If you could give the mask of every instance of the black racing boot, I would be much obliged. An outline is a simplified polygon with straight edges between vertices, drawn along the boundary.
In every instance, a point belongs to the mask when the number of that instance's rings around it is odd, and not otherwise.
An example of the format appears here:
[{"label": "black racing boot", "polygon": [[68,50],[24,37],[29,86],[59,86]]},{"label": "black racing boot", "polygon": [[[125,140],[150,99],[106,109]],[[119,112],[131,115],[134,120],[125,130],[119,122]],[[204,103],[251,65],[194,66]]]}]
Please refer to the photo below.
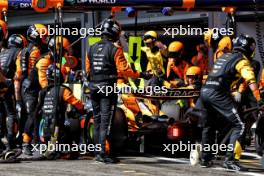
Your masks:
[{"label": "black racing boot", "polygon": [[209,168],[213,166],[213,161],[209,160],[211,161],[203,160],[202,160],[200,164],[200,167],[203,168]]},{"label": "black racing boot", "polygon": [[230,160],[226,159],[223,164],[223,167],[229,170],[238,171],[248,171],[248,169],[244,167],[240,164],[238,160]]},{"label": "black racing boot", "polygon": [[104,161],[103,157],[100,156],[102,155],[97,154],[95,157],[94,161],[95,159],[95,161],[104,163]]},{"label": "black racing boot", "polygon": [[106,157],[103,157],[104,163],[109,164],[115,163],[114,159],[113,159],[108,156],[104,156]]},{"label": "black racing boot", "polygon": [[32,148],[31,144],[27,143],[23,143],[22,146],[23,150],[23,154],[30,156],[34,155],[33,154],[32,152]]}]

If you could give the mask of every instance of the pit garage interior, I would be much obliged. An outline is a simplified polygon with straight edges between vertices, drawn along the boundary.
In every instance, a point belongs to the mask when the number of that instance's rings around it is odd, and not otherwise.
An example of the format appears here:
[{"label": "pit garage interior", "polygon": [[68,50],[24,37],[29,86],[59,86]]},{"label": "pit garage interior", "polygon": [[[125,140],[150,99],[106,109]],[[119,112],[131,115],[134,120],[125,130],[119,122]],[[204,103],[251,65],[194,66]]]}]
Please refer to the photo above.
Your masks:
[{"label": "pit garage interior", "polygon": [[[170,42],[178,40],[184,43],[185,47],[185,59],[190,60],[196,53],[195,45],[203,42],[203,36],[200,35],[192,36],[185,35],[172,37],[167,35],[162,35],[166,32],[164,28],[177,28],[181,25],[186,27],[187,25],[191,28],[210,28],[214,27],[219,28],[226,28],[227,14],[222,12],[208,12],[204,11],[198,12],[176,12],[171,16],[165,16],[161,13],[161,9],[154,9],[150,10],[142,10],[138,11],[137,19],[128,17],[124,11],[118,12],[117,19],[121,24],[123,30],[131,36],[136,35],[142,36],[147,30],[154,30],[158,32],[160,41],[161,41],[168,46]],[[15,33],[20,33],[26,36],[26,31],[29,25],[36,23],[39,23],[47,25],[54,26],[54,14],[52,10],[47,13],[37,13],[31,9],[27,11],[10,11],[8,14],[8,21],[9,35]],[[63,26],[69,28],[82,28],[80,27],[92,28],[96,27],[96,25],[109,16],[110,10],[93,10],[89,11],[78,12],[68,11],[63,11]],[[235,14],[236,26],[234,30],[236,34],[245,33],[256,37],[256,28],[255,15],[254,10],[250,12],[238,12]],[[88,46],[87,38],[85,38],[73,45],[74,55],[81,60],[78,66],[78,69],[84,68],[84,60]],[[64,35],[72,42],[76,41],[81,36],[68,35]],[[261,24],[262,29],[264,29],[263,16],[264,18],[264,12],[258,12],[258,14]],[[257,51],[256,59],[260,59],[258,52]],[[209,50],[209,56],[212,56],[212,51]],[[209,65],[212,65],[212,60],[209,60]]]}]

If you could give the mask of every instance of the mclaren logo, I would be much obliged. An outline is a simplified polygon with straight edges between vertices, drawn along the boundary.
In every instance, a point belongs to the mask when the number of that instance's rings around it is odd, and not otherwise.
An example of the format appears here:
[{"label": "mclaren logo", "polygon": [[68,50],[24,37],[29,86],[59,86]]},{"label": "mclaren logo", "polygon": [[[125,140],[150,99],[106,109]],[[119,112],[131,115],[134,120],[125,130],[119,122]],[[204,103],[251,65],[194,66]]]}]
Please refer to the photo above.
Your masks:
[{"label": "mclaren logo", "polygon": [[98,4],[112,4],[116,3],[116,0],[88,0],[89,3]]}]

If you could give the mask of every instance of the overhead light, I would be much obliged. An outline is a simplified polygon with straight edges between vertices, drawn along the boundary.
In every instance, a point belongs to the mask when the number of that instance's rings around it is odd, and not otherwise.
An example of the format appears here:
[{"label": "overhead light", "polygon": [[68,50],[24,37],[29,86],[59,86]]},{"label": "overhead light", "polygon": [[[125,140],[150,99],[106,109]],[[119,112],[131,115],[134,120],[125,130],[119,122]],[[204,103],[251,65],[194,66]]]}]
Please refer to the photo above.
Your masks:
[{"label": "overhead light", "polygon": [[124,10],[126,11],[126,15],[129,17],[135,17],[137,14],[137,12],[135,8],[133,7],[128,7]]},{"label": "overhead light", "polygon": [[172,16],[174,12],[173,11],[172,7],[164,7],[161,12],[162,12],[163,15],[168,16]]}]

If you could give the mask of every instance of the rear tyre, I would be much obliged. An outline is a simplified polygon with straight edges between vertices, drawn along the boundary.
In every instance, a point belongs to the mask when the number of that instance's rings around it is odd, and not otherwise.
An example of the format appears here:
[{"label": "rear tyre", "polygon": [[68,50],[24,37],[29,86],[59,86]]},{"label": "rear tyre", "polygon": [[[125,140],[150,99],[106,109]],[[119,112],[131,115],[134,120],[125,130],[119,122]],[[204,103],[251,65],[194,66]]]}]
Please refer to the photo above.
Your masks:
[{"label": "rear tyre", "polygon": [[111,140],[111,146],[115,152],[118,151],[122,151],[125,147],[126,142],[128,137],[128,126],[126,118],[124,111],[120,108],[117,108],[116,111],[114,118],[112,122],[111,133],[110,132]]},{"label": "rear tyre", "polygon": [[93,123],[94,123],[93,119],[92,114],[88,114],[88,118],[86,118],[84,125],[83,134],[84,140],[87,145],[90,144],[94,144],[93,131],[94,130],[93,126],[94,128]]}]

